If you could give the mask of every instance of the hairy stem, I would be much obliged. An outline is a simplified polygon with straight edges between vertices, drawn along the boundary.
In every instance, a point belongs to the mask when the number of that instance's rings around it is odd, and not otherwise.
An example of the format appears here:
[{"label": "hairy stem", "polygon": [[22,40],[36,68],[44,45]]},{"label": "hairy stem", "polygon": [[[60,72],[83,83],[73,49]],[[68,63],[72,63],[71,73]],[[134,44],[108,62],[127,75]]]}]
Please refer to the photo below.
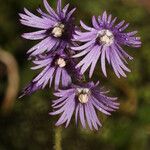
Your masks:
[{"label": "hairy stem", "polygon": [[61,127],[57,127],[55,130],[55,143],[54,150],[62,150],[61,146],[62,134],[61,136],[62,132],[62,131]]}]

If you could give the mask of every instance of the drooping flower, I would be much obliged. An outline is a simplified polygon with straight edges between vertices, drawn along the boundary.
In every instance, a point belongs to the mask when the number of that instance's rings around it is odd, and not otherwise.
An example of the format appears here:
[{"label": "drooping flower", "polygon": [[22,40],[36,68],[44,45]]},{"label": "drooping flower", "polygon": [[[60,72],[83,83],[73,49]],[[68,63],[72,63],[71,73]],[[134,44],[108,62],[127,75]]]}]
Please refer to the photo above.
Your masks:
[{"label": "drooping flower", "polygon": [[81,67],[81,71],[82,75],[90,66],[89,76],[91,77],[94,71],[96,65],[99,59],[101,64],[102,71],[105,76],[107,76],[106,71],[106,58],[108,62],[112,67],[117,77],[123,76],[126,77],[125,71],[130,72],[130,70],[126,67],[125,63],[127,63],[127,58],[131,60],[134,59],[126,53],[123,49],[122,46],[136,47],[140,47],[141,45],[140,37],[136,37],[135,35],[138,31],[128,32],[124,32],[124,31],[129,25],[130,24],[125,24],[125,21],[122,21],[116,25],[115,24],[117,18],[112,19],[112,14],[108,15],[104,11],[103,15],[98,17],[98,19],[94,16],[93,15],[92,22],[93,27],[90,27],[86,25],[81,21],[81,26],[88,31],[84,32],[76,31],[76,36],[75,34],[74,39],[75,41],[84,42],[84,44],[80,46],[71,48],[76,51],[82,51],[77,54],[73,57],[80,57],[85,55],[85,57],[78,63],[77,67]]},{"label": "drooping flower", "polygon": [[22,96],[21,97],[25,95],[28,95],[40,89],[42,89],[46,87],[46,85],[50,85],[48,86],[51,87],[53,81],[54,83],[55,90],[57,90],[59,86],[60,87],[65,87],[69,86],[72,82],[72,80],[76,81],[81,79],[82,77],[78,69],[75,68],[76,63],[71,59],[69,55],[67,55],[63,52],[58,52],[60,53],[54,53],[44,56],[45,55],[40,56],[33,61],[33,64],[34,62],[35,66],[30,68],[34,70],[39,69],[43,69],[31,82],[31,83],[26,86],[22,92]]},{"label": "drooping flower", "polygon": [[94,127],[97,131],[100,126],[101,128],[101,124],[98,118],[96,111],[97,110],[107,115],[110,115],[110,112],[114,111],[118,108],[119,104],[114,101],[118,98],[110,97],[106,96],[106,93],[108,93],[108,91],[104,91],[103,89],[98,87],[98,83],[94,84],[93,82],[88,82],[90,83],[79,85],[73,85],[69,88],[65,90],[57,90],[59,91],[53,94],[58,97],[60,98],[58,99],[53,101],[52,108],[53,106],[54,111],[50,113],[50,115],[54,115],[61,114],[61,116],[58,121],[57,120],[56,126],[66,123],[66,127],[68,126],[73,115],[74,112],[75,114],[75,120],[77,124],[79,118],[83,128],[86,128],[86,121],[91,131]]},{"label": "drooping flower", "polygon": [[38,44],[32,47],[28,52],[30,55],[31,56],[35,56],[44,53],[52,51],[57,49],[58,50],[62,50],[67,47],[70,43],[71,41],[72,35],[74,32],[74,26],[72,14],[74,13],[75,9],[75,8],[69,11],[68,8],[69,8],[69,4],[67,4],[62,10],[61,1],[62,0],[58,0],[57,7],[57,11],[55,12],[48,3],[47,0],[43,0],[44,5],[47,11],[47,13],[43,12],[40,8],[36,10],[39,12],[40,16],[37,16],[30,12],[26,9],[24,9],[25,13],[24,14],[22,13],[19,14],[21,18],[20,20],[23,25],[28,26],[33,28],[38,29],[38,31],[27,33],[25,33],[21,36],[25,38],[25,39],[34,40],[41,40]]}]

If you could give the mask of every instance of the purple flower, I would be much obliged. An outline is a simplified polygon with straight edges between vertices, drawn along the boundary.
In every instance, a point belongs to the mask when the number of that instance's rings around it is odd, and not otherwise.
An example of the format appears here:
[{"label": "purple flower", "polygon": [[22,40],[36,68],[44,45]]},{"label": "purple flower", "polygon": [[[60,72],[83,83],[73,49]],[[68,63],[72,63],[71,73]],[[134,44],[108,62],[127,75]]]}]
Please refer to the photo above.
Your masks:
[{"label": "purple flower", "polygon": [[40,56],[40,58],[36,58],[38,59],[33,61],[33,63],[37,66],[32,67],[31,69],[35,70],[38,69],[43,68],[43,69],[39,75],[38,75],[34,78],[32,82],[36,83],[36,87],[46,88],[44,87],[47,85],[48,83],[50,88],[53,80],[54,80],[54,83],[55,89],[58,89],[59,85],[62,85],[62,87],[66,87],[70,85],[72,83],[72,79],[80,79],[81,77],[80,73],[79,73],[78,69],[75,68],[75,63],[70,57],[63,53],[55,53],[53,54],[52,54],[44,56]]},{"label": "purple flower", "polygon": [[124,71],[130,72],[130,70],[126,67],[125,63],[127,63],[126,59],[128,58],[128,59],[132,60],[133,58],[126,53],[122,48],[122,46],[136,47],[140,47],[141,45],[140,37],[135,37],[136,32],[138,31],[128,32],[124,32],[124,31],[129,25],[128,23],[124,25],[125,21],[122,21],[116,25],[114,25],[117,18],[112,19],[112,14],[108,15],[105,11],[102,16],[102,17],[99,16],[97,20],[95,16],[93,16],[92,21],[92,23],[93,27],[89,27],[82,22],[83,21],[80,22],[82,27],[88,31],[84,32],[76,31],[77,35],[73,36],[75,41],[84,42],[85,44],[81,46],[76,47],[72,47],[73,50],[78,51],[83,51],[73,56],[76,57],[80,57],[86,55],[78,64],[77,67],[81,67],[81,71],[82,75],[90,66],[90,70],[89,75],[91,78],[95,68],[95,67],[100,57],[102,71],[105,76],[107,76],[106,71],[106,58],[108,62],[112,67],[116,75],[120,78],[120,75],[126,77],[126,75]]},{"label": "purple flower", "polygon": [[110,115],[110,112],[114,111],[119,108],[118,107],[119,104],[113,100],[115,100],[118,98],[109,97],[105,94],[109,92],[107,91],[102,90],[104,89],[98,87],[98,83],[94,84],[93,82],[88,82],[90,83],[79,85],[73,85],[69,88],[65,90],[58,90],[54,95],[60,98],[58,99],[53,101],[53,105],[52,106],[55,110],[49,114],[52,115],[62,114],[58,121],[57,120],[56,126],[66,123],[66,128],[69,124],[72,116],[75,111],[75,120],[77,124],[79,118],[83,128],[86,128],[86,121],[91,131],[94,127],[94,129],[98,130],[99,125],[101,128],[101,124],[98,118],[96,111],[97,110],[107,115]]},{"label": "purple flower", "polygon": [[74,32],[74,28],[73,19],[72,15],[75,10],[75,8],[69,11],[68,8],[69,8],[69,4],[67,4],[62,10],[61,1],[62,0],[58,0],[57,7],[57,12],[54,11],[50,6],[46,0],[43,0],[44,5],[48,13],[43,12],[40,8],[36,10],[39,12],[40,16],[40,17],[35,15],[27,10],[28,9],[24,9],[25,13],[23,14],[21,13],[19,14],[21,18],[20,20],[23,25],[38,29],[38,31],[27,33],[25,33],[21,36],[25,38],[25,39],[34,40],[41,40],[38,44],[32,47],[28,52],[30,55],[31,56],[35,56],[44,53],[54,50],[63,49],[70,44],[73,32]]},{"label": "purple flower", "polygon": [[[36,60],[32,61],[35,65],[36,66],[30,68],[34,70],[40,69],[44,69],[25,87],[21,93],[21,96],[18,98],[20,98],[26,95],[29,95],[38,90],[43,89],[49,84],[49,87],[51,87],[53,81],[54,82],[54,86],[56,91],[59,87],[63,87],[63,88],[68,86],[71,85],[72,81],[72,80],[76,82],[80,81],[82,79],[82,75],[80,73],[79,69],[75,68],[76,64],[76,62],[70,58],[72,57],[64,53],[64,50],[63,52],[47,54],[45,55],[40,55],[36,57]],[[67,52],[71,53],[68,49]]]}]

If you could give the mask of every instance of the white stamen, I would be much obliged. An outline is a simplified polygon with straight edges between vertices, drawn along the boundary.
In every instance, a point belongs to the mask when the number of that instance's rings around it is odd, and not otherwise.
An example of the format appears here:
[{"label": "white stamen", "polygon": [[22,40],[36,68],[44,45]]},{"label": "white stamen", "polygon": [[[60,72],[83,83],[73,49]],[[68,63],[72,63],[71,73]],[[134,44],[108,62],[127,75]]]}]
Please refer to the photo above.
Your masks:
[{"label": "white stamen", "polygon": [[77,90],[77,94],[79,102],[83,103],[87,103],[89,99],[90,90],[87,88],[78,88]]},{"label": "white stamen", "polygon": [[64,31],[64,27],[66,27],[62,24],[57,24],[59,25],[56,25],[53,29],[51,33],[52,33],[54,37],[61,37]]},{"label": "white stamen", "polygon": [[63,58],[59,58],[58,60],[57,58],[56,64],[60,67],[62,68],[66,66],[66,63],[64,59]]},{"label": "white stamen", "polygon": [[79,94],[78,99],[81,103],[87,103],[89,98],[88,95],[89,94]]},{"label": "white stamen", "polygon": [[99,42],[107,46],[110,46],[114,41],[114,36],[112,32],[106,29],[104,29],[98,32],[98,34]]}]

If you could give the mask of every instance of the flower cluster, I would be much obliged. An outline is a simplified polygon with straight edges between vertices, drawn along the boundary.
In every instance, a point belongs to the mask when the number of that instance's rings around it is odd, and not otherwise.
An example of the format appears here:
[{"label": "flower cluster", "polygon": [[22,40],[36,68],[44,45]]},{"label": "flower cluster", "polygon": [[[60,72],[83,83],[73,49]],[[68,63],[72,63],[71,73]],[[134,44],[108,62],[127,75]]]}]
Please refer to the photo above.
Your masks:
[{"label": "flower cluster", "polygon": [[[29,95],[38,90],[43,89],[47,86],[49,89],[53,85],[56,92],[53,94],[59,99],[54,100],[52,106],[54,111],[49,113],[52,115],[56,115],[60,114],[60,117],[56,124],[58,126],[65,123],[66,128],[69,124],[74,113],[75,115],[75,122],[78,123],[80,121],[83,128],[86,128],[87,124],[91,130],[94,129],[98,130],[102,126],[98,118],[97,113],[99,111],[107,115],[109,115],[119,107],[119,103],[116,101],[117,97],[111,97],[107,96],[108,91],[106,91],[100,86],[98,81],[96,84],[92,81],[86,82],[84,74],[89,67],[89,78],[91,78],[93,74],[98,61],[100,61],[101,68],[104,75],[107,76],[106,69],[106,60],[112,67],[117,77],[123,76],[126,77],[125,71],[130,73],[130,69],[126,66],[127,62],[127,59],[132,60],[132,57],[124,51],[123,46],[135,47],[140,47],[141,45],[140,37],[135,36],[138,31],[129,32],[125,32],[125,29],[130,25],[124,21],[116,23],[117,18],[113,18],[111,14],[110,15],[105,12],[99,17],[92,16],[92,26],[90,27],[80,21],[81,27],[85,30],[81,31],[74,23],[74,19],[73,15],[76,9],[70,9],[68,4],[63,8],[62,5],[61,0],[58,0],[56,13],[51,7],[46,0],[43,0],[44,5],[47,12],[45,12],[40,8],[36,9],[40,16],[37,16],[26,9],[24,9],[24,13],[20,13],[20,20],[23,25],[37,29],[35,32],[25,33],[21,37],[31,40],[37,40],[40,42],[27,51],[30,59],[34,65],[31,69],[35,70],[40,68],[41,72],[23,89],[21,96]],[[82,57],[81,61],[78,60]]]}]

